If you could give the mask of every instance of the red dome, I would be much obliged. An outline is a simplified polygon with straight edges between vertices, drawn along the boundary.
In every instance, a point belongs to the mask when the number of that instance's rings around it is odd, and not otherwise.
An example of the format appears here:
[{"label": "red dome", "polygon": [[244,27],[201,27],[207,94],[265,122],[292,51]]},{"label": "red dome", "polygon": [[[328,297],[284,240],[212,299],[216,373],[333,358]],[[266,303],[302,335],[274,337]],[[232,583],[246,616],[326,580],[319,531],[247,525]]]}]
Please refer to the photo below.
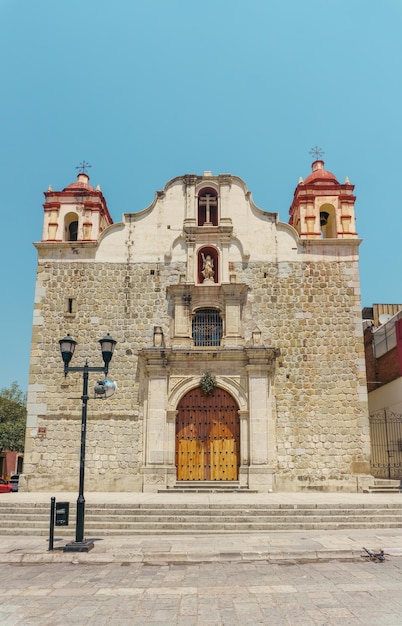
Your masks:
[{"label": "red dome", "polygon": [[96,190],[89,184],[89,177],[84,173],[82,172],[78,174],[77,181],[69,185],[65,188],[64,187],[63,191],[72,190],[77,190],[90,191],[92,192]]},{"label": "red dome", "polygon": [[319,160],[312,163],[312,173],[304,180],[304,184],[309,184],[319,180],[330,182],[330,181],[339,184],[334,174],[324,169],[324,161]]}]

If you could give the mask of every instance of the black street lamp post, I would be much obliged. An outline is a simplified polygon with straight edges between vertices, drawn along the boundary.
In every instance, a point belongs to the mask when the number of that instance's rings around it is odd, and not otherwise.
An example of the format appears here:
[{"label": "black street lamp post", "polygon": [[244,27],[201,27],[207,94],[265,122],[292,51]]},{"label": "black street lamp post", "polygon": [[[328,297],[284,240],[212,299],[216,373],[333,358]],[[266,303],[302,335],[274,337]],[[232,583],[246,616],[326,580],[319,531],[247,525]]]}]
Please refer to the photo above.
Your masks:
[{"label": "black street lamp post", "polygon": [[87,360],[83,367],[70,367],[69,364],[72,358],[77,342],[68,334],[63,339],[59,340],[61,354],[64,364],[64,373],[66,377],[69,372],[83,372],[83,389],[81,398],[82,402],[81,435],[80,458],[79,487],[79,494],[77,500],[76,527],[76,534],[75,541],[68,544],[64,547],[64,551],[79,552],[87,552],[94,547],[93,542],[84,540],[84,528],[85,506],[84,490],[85,464],[86,432],[88,395],[88,380],[90,372],[102,372],[107,376],[109,364],[111,360],[115,346],[117,342],[108,333],[105,337],[98,341],[101,345],[102,356],[104,361],[104,366],[94,367],[88,366]]}]

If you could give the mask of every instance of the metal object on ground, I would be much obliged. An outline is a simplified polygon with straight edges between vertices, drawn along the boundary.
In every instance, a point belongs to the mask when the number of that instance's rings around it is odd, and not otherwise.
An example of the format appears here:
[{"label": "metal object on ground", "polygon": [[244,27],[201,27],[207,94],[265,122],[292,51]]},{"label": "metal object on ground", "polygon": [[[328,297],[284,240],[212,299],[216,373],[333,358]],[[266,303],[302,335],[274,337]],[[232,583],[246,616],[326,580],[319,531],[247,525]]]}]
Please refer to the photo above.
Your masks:
[{"label": "metal object on ground", "polygon": [[363,546],[363,550],[367,553],[361,556],[368,558],[373,561],[379,562],[383,562],[385,559],[384,551],[382,550],[381,550],[377,553],[371,550],[364,547]]}]

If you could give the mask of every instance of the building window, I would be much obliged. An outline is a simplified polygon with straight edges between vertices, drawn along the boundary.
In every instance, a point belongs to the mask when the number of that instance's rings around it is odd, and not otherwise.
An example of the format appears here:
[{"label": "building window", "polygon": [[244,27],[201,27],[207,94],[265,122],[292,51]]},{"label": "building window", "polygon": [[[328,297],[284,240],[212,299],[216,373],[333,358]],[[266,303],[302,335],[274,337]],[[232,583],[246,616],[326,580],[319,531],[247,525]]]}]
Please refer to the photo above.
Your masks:
[{"label": "building window", "polygon": [[198,226],[210,225],[217,226],[218,224],[218,196],[216,191],[211,188],[203,188],[198,195]]},{"label": "building window", "polygon": [[71,297],[67,297],[65,301],[65,314],[68,315],[72,316],[76,314],[76,299]]},{"label": "building window", "polygon": [[220,346],[222,335],[222,320],[218,310],[214,309],[199,309],[195,314],[192,323],[192,336],[195,346],[202,346],[206,347],[211,346]]}]

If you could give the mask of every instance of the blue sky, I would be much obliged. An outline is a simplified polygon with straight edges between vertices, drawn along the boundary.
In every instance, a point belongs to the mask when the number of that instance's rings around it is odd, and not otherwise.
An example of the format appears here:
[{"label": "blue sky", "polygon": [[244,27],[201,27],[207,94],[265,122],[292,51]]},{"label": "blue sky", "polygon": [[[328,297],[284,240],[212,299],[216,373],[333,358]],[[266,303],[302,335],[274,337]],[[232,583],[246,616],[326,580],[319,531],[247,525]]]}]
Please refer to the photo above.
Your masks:
[{"label": "blue sky", "polygon": [[0,366],[0,388],[16,381],[27,390],[36,260],[33,242],[41,240],[44,193],[50,183],[56,191],[76,180],[76,167],[83,159],[91,163],[91,184],[100,184],[114,221],[120,221],[123,212],[143,210],[170,178],[187,173],[230,173],[244,178],[256,204],[266,211],[278,212],[282,221],[288,221],[288,211],[299,176],[306,177],[311,169],[310,150],[318,144],[324,151],[325,165],[342,183],[347,175],[355,186],[358,234],[363,240],[360,250],[362,305],[402,302],[400,271],[402,259],[401,233],[402,59],[402,2],[393,0],[176,0],[0,0],[0,154],[1,208],[3,231],[0,259],[3,271],[1,323],[3,351]]}]

